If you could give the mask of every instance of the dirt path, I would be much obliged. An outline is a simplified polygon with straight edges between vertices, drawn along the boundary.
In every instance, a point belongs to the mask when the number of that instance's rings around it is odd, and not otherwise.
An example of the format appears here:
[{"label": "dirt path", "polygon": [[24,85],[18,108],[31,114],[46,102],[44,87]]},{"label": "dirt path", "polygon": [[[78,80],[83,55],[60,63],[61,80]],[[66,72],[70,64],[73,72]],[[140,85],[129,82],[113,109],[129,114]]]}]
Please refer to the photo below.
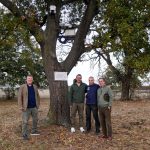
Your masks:
[{"label": "dirt path", "polygon": [[[29,141],[23,141],[21,135],[21,115],[18,110],[16,101],[0,101],[0,150],[36,150],[95,150],[150,150],[150,100],[142,100],[144,101],[125,102],[115,101],[113,104],[112,116],[113,132],[113,136],[114,136],[112,141],[102,141],[94,132],[94,126],[92,131],[87,134],[80,133],[78,129],[75,134],[70,133],[69,129],[63,127],[52,125],[51,126],[43,124],[41,120],[39,124],[39,129],[42,135],[36,136],[31,137]],[[39,119],[42,120],[45,118],[48,110],[48,100],[42,100],[41,104],[41,108],[39,111]]]}]

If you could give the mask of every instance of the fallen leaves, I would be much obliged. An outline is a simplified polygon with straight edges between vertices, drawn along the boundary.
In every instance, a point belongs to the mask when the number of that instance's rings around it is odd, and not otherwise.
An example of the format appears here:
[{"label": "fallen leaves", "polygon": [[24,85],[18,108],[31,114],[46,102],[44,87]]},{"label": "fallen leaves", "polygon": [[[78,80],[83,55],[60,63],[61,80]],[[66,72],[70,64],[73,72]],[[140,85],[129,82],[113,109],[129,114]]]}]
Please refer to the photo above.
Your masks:
[{"label": "fallen leaves", "polygon": [[[79,131],[79,127],[77,125],[75,133],[71,133],[70,130],[61,126],[54,125],[48,126],[50,125],[45,125],[43,119],[46,117],[48,108],[48,101],[44,100],[41,107],[40,113],[40,117],[39,128],[41,135],[39,136],[31,136],[29,141],[23,141],[21,137],[21,116],[17,110],[17,102],[11,101],[2,102],[0,106],[0,149],[6,149],[17,150],[19,149],[24,150],[28,149],[37,150],[37,149],[42,150],[102,150],[150,150],[150,118],[149,116],[150,112],[150,101],[125,102],[115,101],[113,104],[112,116],[113,134],[113,140],[109,141],[100,139],[95,133],[94,123],[91,128],[93,129],[90,133],[86,134]],[[30,129],[32,123],[29,123]]]}]

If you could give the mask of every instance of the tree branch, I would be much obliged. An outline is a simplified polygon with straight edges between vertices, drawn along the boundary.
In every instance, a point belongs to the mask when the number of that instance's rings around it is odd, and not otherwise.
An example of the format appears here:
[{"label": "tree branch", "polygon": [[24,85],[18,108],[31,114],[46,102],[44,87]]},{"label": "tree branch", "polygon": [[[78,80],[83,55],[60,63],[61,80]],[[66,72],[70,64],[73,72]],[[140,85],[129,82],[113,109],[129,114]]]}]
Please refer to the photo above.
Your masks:
[{"label": "tree branch", "polygon": [[[103,51],[103,53],[102,53],[99,51],[97,51],[95,50],[97,54],[103,58],[106,62],[109,67],[113,73],[115,75],[116,75],[117,80],[120,81],[124,78],[123,77],[119,70],[115,67],[114,67],[110,58],[110,54]],[[105,53],[105,57],[104,55]]]},{"label": "tree branch", "polygon": [[34,23],[30,23],[33,22],[33,18],[30,18],[21,13],[21,9],[20,11],[19,9],[15,4],[8,0],[0,0],[1,3],[11,11],[14,15],[16,17],[22,21],[22,25],[25,25],[33,36],[35,37],[38,43],[43,43],[42,39],[43,35],[43,31],[39,28],[41,27],[36,23],[36,20],[34,20]]},{"label": "tree branch", "polygon": [[80,57],[85,51],[84,41],[86,37],[88,31],[90,27],[90,25],[93,19],[97,13],[96,9],[97,7],[97,1],[95,0],[91,0],[88,6],[87,7],[87,8],[82,19],[77,32],[75,38],[73,46],[68,56],[64,62],[63,61],[62,65],[66,70],[69,73],[75,64],[76,64]]},{"label": "tree branch", "polygon": [[17,17],[21,17],[22,16],[20,12],[20,11],[17,6],[10,1],[8,0],[0,0],[1,3],[7,8]]},{"label": "tree branch", "polygon": [[72,3],[77,1],[79,0],[65,0],[67,1],[63,1],[62,4],[62,5],[66,5],[70,3]]}]

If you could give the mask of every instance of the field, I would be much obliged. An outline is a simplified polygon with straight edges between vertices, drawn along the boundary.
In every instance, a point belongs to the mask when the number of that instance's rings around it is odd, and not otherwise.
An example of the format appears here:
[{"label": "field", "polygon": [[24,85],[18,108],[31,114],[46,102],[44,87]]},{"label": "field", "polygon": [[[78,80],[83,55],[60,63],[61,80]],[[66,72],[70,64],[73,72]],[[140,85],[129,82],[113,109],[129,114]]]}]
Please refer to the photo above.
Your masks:
[{"label": "field", "polygon": [[[132,101],[127,102],[115,101],[113,103],[112,115],[113,135],[113,140],[111,141],[101,140],[94,132],[94,125],[93,127],[93,131],[87,134],[79,132],[79,129],[75,134],[70,133],[70,129],[65,128],[61,126],[51,125],[45,124],[44,120],[48,111],[49,102],[45,99],[41,99],[41,107],[39,111],[39,130],[42,134],[39,136],[31,136],[29,141],[23,141],[21,135],[21,114],[17,106],[17,101],[0,101],[0,150],[43,150],[150,150],[150,100]],[[29,123],[31,128],[31,121],[30,123]]]}]

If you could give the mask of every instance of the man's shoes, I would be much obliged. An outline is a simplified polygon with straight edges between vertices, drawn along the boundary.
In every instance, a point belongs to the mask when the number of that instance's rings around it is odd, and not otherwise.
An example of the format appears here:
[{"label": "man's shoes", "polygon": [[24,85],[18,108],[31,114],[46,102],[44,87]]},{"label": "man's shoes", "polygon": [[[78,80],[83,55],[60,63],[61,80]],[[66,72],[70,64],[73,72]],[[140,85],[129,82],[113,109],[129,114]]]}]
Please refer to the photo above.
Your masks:
[{"label": "man's shoes", "polygon": [[75,132],[75,128],[73,127],[71,127],[71,133],[74,133]]},{"label": "man's shoes", "polygon": [[89,133],[90,131],[90,129],[86,129],[85,132],[85,133]]},{"label": "man's shoes", "polygon": [[29,140],[29,137],[27,135],[23,135],[23,140]]},{"label": "man's shoes", "polygon": [[80,127],[80,130],[82,133],[85,132],[84,128],[82,127]]},{"label": "man's shoes", "polygon": [[39,135],[41,134],[37,131],[33,131],[32,130],[31,135]]},{"label": "man's shoes", "polygon": [[100,136],[99,137],[103,139],[107,139],[108,137],[104,135]]},{"label": "man's shoes", "polygon": [[98,129],[96,129],[95,133],[98,134],[100,133],[100,130]]},{"label": "man's shoes", "polygon": [[110,136],[106,138],[108,139],[106,140],[111,141],[112,139],[112,137]]}]

